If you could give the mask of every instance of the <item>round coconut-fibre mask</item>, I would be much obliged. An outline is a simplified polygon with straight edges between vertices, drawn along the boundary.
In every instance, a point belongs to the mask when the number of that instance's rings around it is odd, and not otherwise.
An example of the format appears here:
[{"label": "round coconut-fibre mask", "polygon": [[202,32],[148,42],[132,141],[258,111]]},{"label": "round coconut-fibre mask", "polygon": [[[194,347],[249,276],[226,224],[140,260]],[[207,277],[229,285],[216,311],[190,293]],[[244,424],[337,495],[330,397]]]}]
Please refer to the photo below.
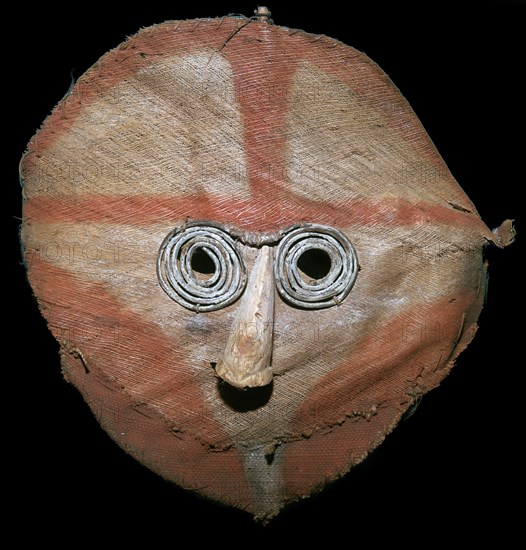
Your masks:
[{"label": "round coconut-fibre mask", "polygon": [[60,343],[64,377],[77,387],[107,433],[130,455],[165,479],[263,519],[271,518],[287,503],[310,495],[360,462],[390,433],[415,400],[440,383],[475,333],[488,282],[482,253],[488,242],[503,247],[514,239],[510,221],[491,232],[448,170],[413,111],[385,74],[367,56],[333,39],[276,26],[262,13],[257,17],[166,22],[143,30],[104,56],[80,78],[30,142],[21,164],[24,199],[22,238],[29,279],[49,328]]}]

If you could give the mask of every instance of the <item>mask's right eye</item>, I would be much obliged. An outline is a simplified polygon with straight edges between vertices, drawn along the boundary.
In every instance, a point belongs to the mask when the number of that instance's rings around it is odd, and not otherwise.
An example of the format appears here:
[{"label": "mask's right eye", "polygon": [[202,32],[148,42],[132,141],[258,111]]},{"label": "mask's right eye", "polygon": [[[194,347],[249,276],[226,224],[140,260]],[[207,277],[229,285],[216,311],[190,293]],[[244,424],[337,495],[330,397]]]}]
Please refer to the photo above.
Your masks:
[{"label": "mask's right eye", "polygon": [[242,293],[246,285],[246,269],[231,236],[219,226],[205,224],[190,224],[174,230],[164,239],[159,251],[157,266],[158,279],[164,291],[175,301],[188,309],[196,311],[210,311],[222,308],[234,302]]}]

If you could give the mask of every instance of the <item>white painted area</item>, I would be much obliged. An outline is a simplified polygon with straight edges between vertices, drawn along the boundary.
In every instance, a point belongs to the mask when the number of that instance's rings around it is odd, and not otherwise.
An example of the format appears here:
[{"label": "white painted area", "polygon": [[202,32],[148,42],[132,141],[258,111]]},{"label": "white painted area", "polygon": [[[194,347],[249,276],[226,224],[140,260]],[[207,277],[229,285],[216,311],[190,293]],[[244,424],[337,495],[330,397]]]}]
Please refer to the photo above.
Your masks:
[{"label": "white painted area", "polygon": [[339,201],[357,198],[401,198],[438,202],[441,184],[447,171],[440,171],[419,155],[415,147],[386,125],[386,120],[344,83],[308,62],[304,62],[299,67],[294,77],[287,116],[287,167],[292,191],[299,196],[311,199]]},{"label": "white painted area", "polygon": [[70,129],[57,139],[41,158],[27,188],[29,197],[43,193],[58,196],[100,193],[108,196],[141,194],[182,195],[193,193],[210,193],[222,196],[243,198],[248,196],[247,174],[244,158],[242,120],[235,94],[231,67],[227,60],[215,52],[204,50],[193,54],[163,57],[117,84],[112,89],[84,108]]}]

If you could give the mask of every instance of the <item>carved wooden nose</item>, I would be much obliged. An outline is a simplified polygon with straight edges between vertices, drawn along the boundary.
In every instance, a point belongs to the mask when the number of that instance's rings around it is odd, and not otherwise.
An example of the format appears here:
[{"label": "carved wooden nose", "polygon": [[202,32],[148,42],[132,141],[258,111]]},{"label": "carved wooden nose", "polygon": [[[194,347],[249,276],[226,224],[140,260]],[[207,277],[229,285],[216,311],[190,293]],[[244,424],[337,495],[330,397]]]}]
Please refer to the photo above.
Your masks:
[{"label": "carved wooden nose", "polygon": [[222,358],[216,366],[216,374],[225,381],[235,387],[240,388],[264,386],[270,383],[272,379],[271,363],[274,319],[274,290],[273,257],[272,247],[263,246],[259,251],[248,283],[240,302],[232,324],[226,346]]}]

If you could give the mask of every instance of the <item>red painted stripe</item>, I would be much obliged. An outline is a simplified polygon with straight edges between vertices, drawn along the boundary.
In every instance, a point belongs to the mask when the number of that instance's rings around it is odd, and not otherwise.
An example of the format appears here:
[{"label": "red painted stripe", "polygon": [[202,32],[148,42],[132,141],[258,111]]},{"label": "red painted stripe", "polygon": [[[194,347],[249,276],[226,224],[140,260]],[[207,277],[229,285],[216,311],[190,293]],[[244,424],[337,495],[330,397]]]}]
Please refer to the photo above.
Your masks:
[{"label": "red painted stripe", "polygon": [[361,460],[382,441],[401,415],[412,403],[413,396],[424,393],[437,386],[450,370],[456,357],[467,345],[475,335],[476,321],[482,306],[482,296],[466,290],[464,295],[455,296],[456,300],[441,299],[431,304],[419,304],[399,314],[382,328],[372,333],[359,344],[338,367],[318,381],[296,412],[290,426],[291,431],[303,434],[306,439],[288,445],[284,454],[283,474],[285,495],[308,494],[327,479],[333,479]]},{"label": "red painted stripe", "polygon": [[[58,105],[28,146],[28,152],[22,163],[23,172],[28,173],[54,141],[72,126],[81,111],[101,95],[117,93],[119,83],[165,56],[189,54],[209,48],[228,58],[233,67],[235,86],[245,124],[245,143],[250,182],[255,193],[265,192],[279,194],[286,181],[283,151],[286,138],[285,117],[292,75],[299,62],[307,61],[336,78],[376,110],[386,122],[386,126],[397,133],[430,163],[430,169],[442,174],[449,174],[446,166],[408,104],[377,65],[355,49],[330,38],[254,22],[248,23],[242,19],[225,18],[208,21],[196,20],[168,22],[145,29],[105,55],[79,79],[71,95]],[[473,210],[473,206],[451,176],[443,182],[442,192],[455,202]]]},{"label": "red painted stripe", "polygon": [[[460,330],[475,322],[482,306],[480,294],[477,298],[472,289],[466,289],[460,294],[441,299],[433,303],[420,303],[393,316],[386,325],[370,334],[352,350],[339,366],[317,382],[298,411],[292,425],[295,431],[303,432],[312,426],[333,422],[340,416],[345,415],[357,400],[364,401],[372,400],[370,406],[403,395],[408,381],[414,380],[420,371],[420,381],[424,386],[427,379],[433,378],[434,384],[427,384],[429,389],[438,383],[437,374],[442,378],[446,371],[447,362],[452,355]],[[323,418],[325,411],[332,417]]]},{"label": "red painted stripe", "polygon": [[270,195],[263,201],[256,197],[249,199],[238,199],[214,197],[204,194],[189,195],[180,197],[152,195],[113,197],[97,195],[83,195],[66,199],[42,196],[26,200],[24,204],[24,217],[29,223],[92,222],[108,222],[114,224],[145,225],[159,223],[177,224],[186,219],[208,219],[234,225],[242,229],[257,231],[278,230],[298,222],[314,222],[339,227],[353,227],[379,225],[387,227],[426,224],[447,224],[477,231],[490,240],[494,236],[477,215],[463,212],[453,208],[422,203],[416,204],[400,199],[367,200],[359,199],[337,202],[330,204],[299,198],[287,193],[283,195]]},{"label": "red painted stripe", "polygon": [[128,395],[109,384],[107,380],[98,376],[94,372],[86,373],[79,361],[70,356],[66,356],[61,359],[66,378],[76,386],[105,430],[125,451],[141,463],[165,479],[175,483],[184,488],[221,502],[247,510],[257,510],[250,489],[245,480],[244,470],[237,450],[233,447],[217,452],[211,451],[199,441],[180,433],[170,433],[164,420],[150,410],[137,408]]},{"label": "red painted stripe", "polygon": [[291,82],[302,55],[301,50],[292,46],[288,34],[266,24],[249,24],[229,42],[222,52],[230,63],[233,71],[234,87],[242,116],[244,129],[244,149],[248,176],[253,196],[256,200],[260,197],[266,201],[269,195],[280,196],[289,187],[285,151],[287,141],[286,130],[286,118],[289,100]]},{"label": "red painted stripe", "polygon": [[[207,443],[228,449],[230,438],[207,407],[198,382],[192,375],[189,366],[169,337],[153,324],[146,321],[97,284],[86,281],[35,256],[29,258],[28,273],[52,332],[58,341],[68,341],[69,345],[80,349],[89,368],[88,374],[80,361],[64,351],[67,376],[85,396],[103,426],[122,447],[155,471],[167,478],[234,505],[251,506],[251,494],[246,481],[241,458],[234,448],[221,452],[214,452]],[[148,406],[148,391],[138,396],[122,385],[123,372],[127,373],[128,385],[134,386],[134,382],[165,387],[175,394],[178,404],[177,411],[171,411],[169,419],[158,407]]]}]

